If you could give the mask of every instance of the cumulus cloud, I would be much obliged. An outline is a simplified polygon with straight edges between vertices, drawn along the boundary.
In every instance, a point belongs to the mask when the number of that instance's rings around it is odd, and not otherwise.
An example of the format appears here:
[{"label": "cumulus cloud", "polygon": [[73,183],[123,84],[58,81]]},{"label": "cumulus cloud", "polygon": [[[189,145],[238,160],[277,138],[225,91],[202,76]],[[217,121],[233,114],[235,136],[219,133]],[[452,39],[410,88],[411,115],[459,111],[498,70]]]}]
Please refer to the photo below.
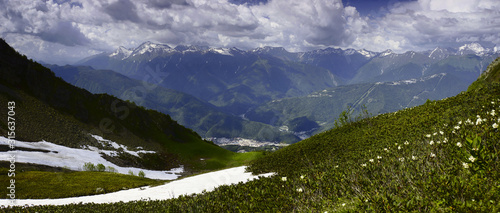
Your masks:
[{"label": "cumulus cloud", "polygon": [[173,5],[182,5],[186,6],[190,4],[187,1],[183,0],[149,0],[145,2],[147,6],[159,9],[164,9],[173,7],[171,6]]},{"label": "cumulus cloud", "polygon": [[[376,51],[388,49],[399,51],[429,49],[438,46],[457,45],[473,41],[500,45],[500,6],[493,0],[426,0],[394,2],[384,8],[387,12],[375,17],[368,17],[360,15],[355,7],[343,5],[341,0],[167,0],[103,0],[58,0],[36,1],[27,0],[11,1],[0,0],[0,35],[10,41],[15,48],[26,49],[26,54],[36,57],[44,50],[56,51],[71,58],[82,57],[93,52],[110,51],[119,46],[134,47],[147,40],[175,45],[180,44],[200,44],[212,46],[251,48],[262,46],[282,46],[292,51],[302,51],[332,46],[346,48],[363,48]],[[32,46],[27,49],[21,45]]]},{"label": "cumulus cloud", "polygon": [[81,33],[81,31],[70,22],[66,21],[62,21],[57,23],[52,27],[47,30],[40,33],[37,35],[43,40],[56,43],[59,43],[67,46],[84,45],[88,44],[90,41],[85,35]]},{"label": "cumulus cloud", "polygon": [[410,49],[419,50],[433,48],[437,46],[448,45],[457,46],[470,41],[479,41],[492,44],[498,44],[500,35],[500,24],[499,17],[500,5],[496,4],[494,0],[420,0],[413,2],[408,2],[394,5],[394,6],[387,15],[377,20],[374,20],[376,24],[370,33],[360,34],[358,39],[363,41],[356,44],[360,46],[367,43],[375,35],[382,36],[385,40],[378,44],[378,48],[372,45],[371,49],[376,50],[381,50],[385,48],[390,48],[401,51]]},{"label": "cumulus cloud", "polygon": [[112,3],[104,8],[104,11],[114,19],[118,21],[129,21],[138,23],[140,20],[139,15],[138,17],[136,6],[129,0],[119,0],[119,1]]}]

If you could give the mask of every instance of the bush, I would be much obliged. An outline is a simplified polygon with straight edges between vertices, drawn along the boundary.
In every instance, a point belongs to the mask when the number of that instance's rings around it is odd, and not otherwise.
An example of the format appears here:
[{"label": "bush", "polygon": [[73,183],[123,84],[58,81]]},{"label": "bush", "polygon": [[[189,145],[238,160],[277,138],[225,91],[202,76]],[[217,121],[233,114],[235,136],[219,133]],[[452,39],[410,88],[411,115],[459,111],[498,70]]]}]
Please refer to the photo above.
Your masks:
[{"label": "bush", "polygon": [[138,174],[138,176],[144,178],[145,176],[145,175],[144,171],[140,171]]},{"label": "bush", "polygon": [[114,173],[118,171],[113,167],[109,166],[107,167],[108,171],[109,172]]},{"label": "bush", "polygon": [[106,167],[102,164],[97,164],[96,169],[96,170],[100,172],[104,172],[106,169]]},{"label": "bush", "polygon": [[89,162],[88,162],[84,164],[83,169],[85,171],[96,171],[96,167],[93,163]]}]

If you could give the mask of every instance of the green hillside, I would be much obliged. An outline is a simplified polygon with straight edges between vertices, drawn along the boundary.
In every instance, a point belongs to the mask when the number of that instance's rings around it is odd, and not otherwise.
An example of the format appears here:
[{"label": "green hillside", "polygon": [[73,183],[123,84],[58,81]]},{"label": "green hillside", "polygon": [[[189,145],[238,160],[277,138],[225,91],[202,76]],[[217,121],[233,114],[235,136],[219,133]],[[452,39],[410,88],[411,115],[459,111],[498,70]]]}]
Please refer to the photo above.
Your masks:
[{"label": "green hillside", "polygon": [[474,90],[475,90],[489,84],[495,83],[499,83],[500,81],[500,58],[497,58],[497,59],[493,61],[481,75],[478,80],[473,83],[468,89],[469,91]]},{"label": "green hillside", "polygon": [[[369,114],[376,115],[383,113],[392,112],[411,107],[417,106],[422,104],[429,100],[438,100],[447,97],[453,96],[463,91],[459,88],[467,88],[468,85],[464,84],[455,77],[448,74],[441,73],[430,77],[394,82],[345,85],[327,89],[312,93],[306,96],[280,99],[262,105],[248,112],[246,115],[250,120],[271,124],[277,126],[289,126],[291,122],[298,118],[304,117],[320,126],[315,132],[318,133],[332,128],[335,121],[343,111],[349,108],[353,116],[362,113],[365,108]],[[313,128],[316,125],[308,125]]]},{"label": "green hillside", "polygon": [[[5,103],[5,107],[0,107],[0,114],[7,115],[7,102],[15,101],[16,139],[23,141],[39,141],[43,140],[70,147],[79,148],[84,145],[89,145],[100,148],[104,148],[91,134],[97,135],[135,149],[140,146],[147,150],[155,150],[156,154],[145,154],[140,158],[124,153],[116,157],[107,156],[107,159],[120,166],[131,166],[149,169],[161,170],[175,168],[184,165],[188,172],[225,167],[227,163],[235,154],[204,140],[195,132],[180,125],[167,115],[151,110],[147,110],[132,103],[124,101],[112,96],[102,94],[94,95],[87,91],[71,85],[58,78],[48,69],[20,55],[1,39],[0,44],[0,103]],[[0,121],[0,134],[7,137],[7,118]],[[201,162],[200,158],[209,159]]]},{"label": "green hillside", "polygon": [[[83,212],[91,210],[105,212],[138,211],[190,212],[391,212],[500,212],[500,135],[498,130],[500,121],[500,83],[494,81],[490,83],[482,83],[480,87],[440,101],[430,101],[423,105],[354,122],[335,128],[279,150],[254,161],[249,168],[253,173],[276,172],[276,176],[231,186],[223,186],[211,192],[162,201],[141,201],[126,203],[73,205],[54,207],[32,207],[30,211],[70,211]],[[485,79],[498,79],[498,72],[490,71]]]}]

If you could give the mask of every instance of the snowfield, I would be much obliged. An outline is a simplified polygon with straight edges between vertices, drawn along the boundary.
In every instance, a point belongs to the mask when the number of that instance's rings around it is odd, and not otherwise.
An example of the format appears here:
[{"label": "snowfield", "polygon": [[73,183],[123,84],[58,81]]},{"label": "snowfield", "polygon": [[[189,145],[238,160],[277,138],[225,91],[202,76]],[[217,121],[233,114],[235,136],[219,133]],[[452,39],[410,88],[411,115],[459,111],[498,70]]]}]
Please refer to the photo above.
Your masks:
[{"label": "snowfield", "polygon": [[[181,195],[186,195],[214,190],[217,186],[235,184],[252,180],[258,177],[270,177],[272,173],[264,174],[255,176],[245,171],[245,166],[242,166],[223,170],[202,174],[170,182],[163,185],[152,187],[144,187],[97,195],[66,198],[54,199],[16,199],[14,205],[10,199],[0,199],[0,204],[5,206],[12,205],[22,206],[27,205],[62,205],[74,203],[102,203],[125,202],[141,200],[162,200],[175,198]],[[101,163],[106,166],[111,166],[115,168],[118,173],[127,174],[132,171],[136,174],[140,171],[144,171],[146,178],[169,180],[177,179],[183,171],[183,167],[167,171],[157,171],[128,167],[119,167],[107,161],[101,157],[101,153],[106,153],[110,150],[100,150],[95,147],[87,147],[83,149],[70,148],[44,141],[38,142],[29,142],[15,141],[15,146],[44,151],[14,151],[0,152],[0,160],[8,161],[10,155],[16,155],[16,162],[23,163],[31,163],[57,167],[63,167],[78,171],[82,168],[83,164],[87,162],[91,162],[95,164]],[[101,142],[108,143],[113,146],[123,146],[97,136],[93,136]],[[9,145],[9,139],[0,136],[0,145]],[[126,147],[120,147],[127,151]]]},{"label": "snowfield", "polygon": [[268,177],[274,174],[269,173],[256,176],[244,171],[246,167],[243,166],[212,172],[173,181],[160,186],[150,187],[144,187],[126,190],[105,194],[78,197],[54,199],[18,199],[13,205],[9,199],[0,199],[0,205],[9,206],[15,205],[19,206],[30,205],[63,205],[75,203],[104,203],[125,202],[143,200],[162,200],[176,198],[182,195],[189,195],[195,193],[202,193],[205,189],[207,192],[213,190],[219,186],[226,185],[236,184],[240,182],[246,182],[257,178],[258,177]]},{"label": "snowfield", "polygon": [[[90,162],[94,164],[102,164],[107,167],[109,166],[115,168],[117,173],[128,174],[130,170],[136,175],[141,171],[145,172],[145,177],[152,179],[170,180],[177,179],[183,171],[183,167],[177,168],[167,171],[161,171],[149,170],[131,167],[120,167],[108,161],[101,157],[101,153],[112,154],[113,151],[105,150],[100,150],[95,147],[88,146],[87,149],[83,149],[71,148],[44,141],[38,142],[29,142],[15,141],[15,146],[25,148],[41,150],[45,150],[47,152],[37,151],[24,151],[18,150],[14,151],[0,152],[0,160],[5,160],[6,162],[10,155],[15,155],[17,163],[30,163],[50,166],[55,167],[62,167],[77,171],[81,171],[84,164]],[[9,145],[9,139],[0,136],[0,145]],[[116,143],[100,138],[101,142],[106,141],[117,145]],[[125,146],[124,150],[128,151]]]}]

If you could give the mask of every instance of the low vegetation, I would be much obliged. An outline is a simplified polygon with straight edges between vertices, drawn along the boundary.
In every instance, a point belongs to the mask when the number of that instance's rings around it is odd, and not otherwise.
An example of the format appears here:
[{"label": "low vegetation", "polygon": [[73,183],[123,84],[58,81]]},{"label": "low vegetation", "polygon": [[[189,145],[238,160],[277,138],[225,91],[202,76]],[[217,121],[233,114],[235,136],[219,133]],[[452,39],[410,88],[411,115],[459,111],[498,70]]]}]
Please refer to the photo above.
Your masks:
[{"label": "low vegetation", "polygon": [[26,211],[83,211],[118,212],[125,211],[200,212],[351,212],[368,211],[381,212],[500,212],[500,158],[500,136],[499,132],[500,116],[500,84],[490,83],[441,101],[429,101],[424,105],[392,113],[384,114],[354,122],[348,122],[343,125],[272,153],[264,153],[262,157],[251,162],[250,171],[255,173],[276,172],[275,176],[230,186],[222,186],[213,191],[196,195],[182,196],[176,199],[160,201],[140,201],[125,203],[103,204],[79,204],[63,206],[44,206],[25,209],[18,207],[7,210]]},{"label": "low vegetation", "polygon": [[[129,188],[133,188],[150,185],[156,185],[164,183],[166,181],[154,180],[142,177],[126,175],[117,173],[92,171],[72,171],[66,170],[54,172],[54,170],[50,171],[36,171],[31,169],[24,171],[20,165],[15,177],[16,185],[16,199],[36,199],[59,198],[74,197],[113,192]],[[7,174],[8,168],[0,168],[0,183],[8,183],[10,179]],[[3,194],[0,198],[7,199],[7,195]],[[102,190],[97,190],[99,188]]]}]

